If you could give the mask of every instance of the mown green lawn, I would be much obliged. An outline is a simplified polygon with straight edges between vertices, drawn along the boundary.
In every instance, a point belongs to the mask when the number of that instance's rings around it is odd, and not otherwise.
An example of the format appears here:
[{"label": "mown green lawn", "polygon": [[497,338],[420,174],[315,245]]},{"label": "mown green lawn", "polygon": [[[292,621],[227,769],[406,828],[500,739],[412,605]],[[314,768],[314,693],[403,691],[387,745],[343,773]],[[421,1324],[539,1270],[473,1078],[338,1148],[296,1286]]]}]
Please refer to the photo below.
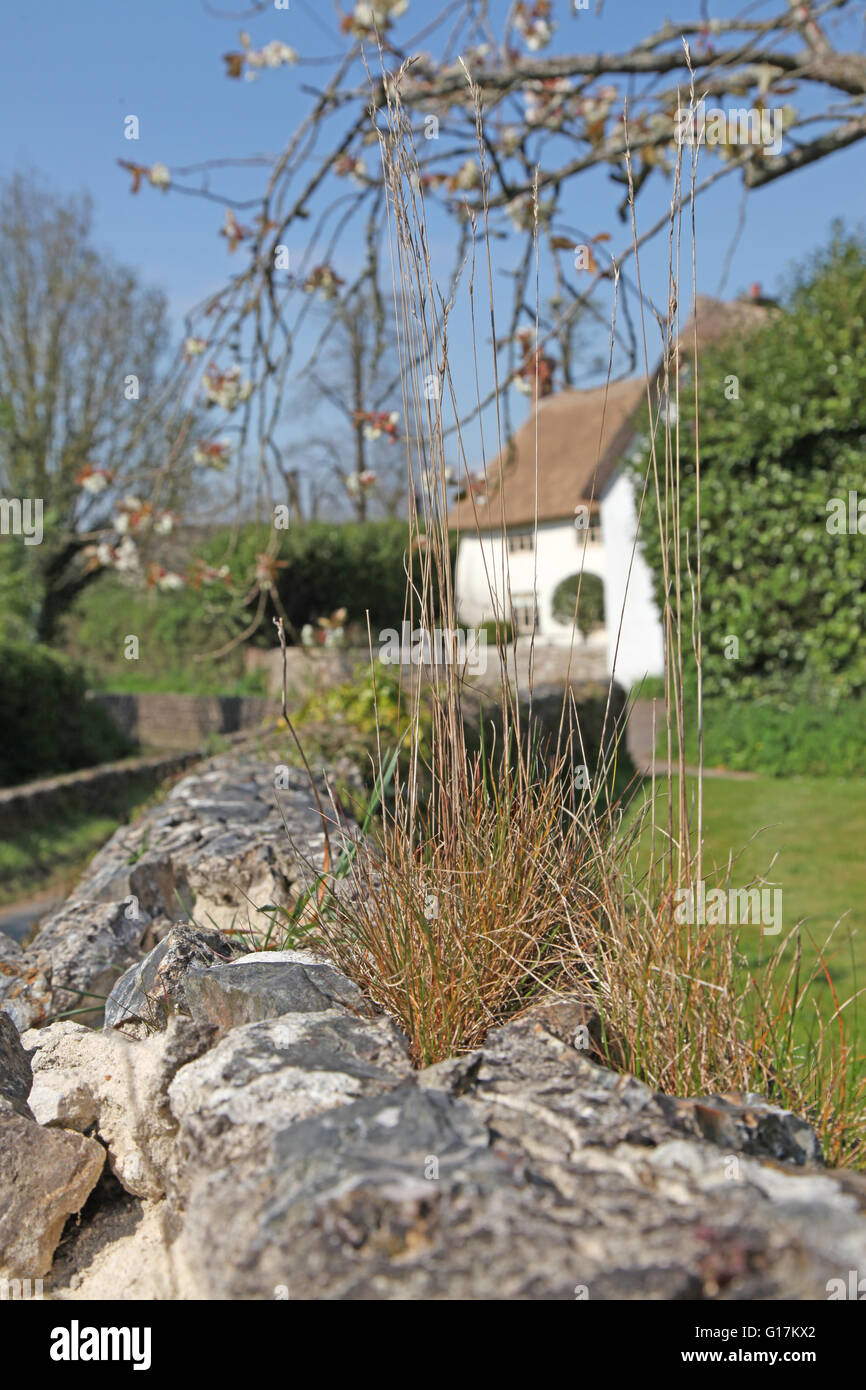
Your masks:
[{"label": "mown green lawn", "polygon": [[[827,957],[833,984],[840,1002],[866,986],[866,781],[855,779],[804,777],[781,779],[766,777],[744,780],[713,777],[704,779],[704,879],[711,881],[713,864],[724,870],[731,850],[737,857],[730,881],[734,887],[744,887],[757,875],[764,875],[782,890],[782,933],[764,939],[763,958],[800,921],[805,959],[816,960],[815,946],[822,948],[835,923],[841,919]],[[752,966],[759,959],[760,933],[748,925],[740,929],[740,943]],[[849,1014],[853,1030],[866,1042],[866,993]],[[831,988],[825,979],[815,990],[828,1015],[833,1011]],[[695,797],[695,778],[688,780],[690,800]],[[785,949],[793,954],[793,942]],[[770,870],[774,853],[779,855]]]}]

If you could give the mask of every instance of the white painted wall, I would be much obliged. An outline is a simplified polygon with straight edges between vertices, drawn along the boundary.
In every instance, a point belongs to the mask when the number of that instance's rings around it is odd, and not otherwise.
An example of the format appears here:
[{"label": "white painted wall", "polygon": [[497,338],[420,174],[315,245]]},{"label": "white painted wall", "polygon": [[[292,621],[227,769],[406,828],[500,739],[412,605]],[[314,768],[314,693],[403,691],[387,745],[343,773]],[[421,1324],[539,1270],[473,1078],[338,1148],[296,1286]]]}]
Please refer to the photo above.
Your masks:
[{"label": "white painted wall", "polygon": [[[603,578],[604,546],[588,542],[584,558],[584,532],[577,531],[571,521],[539,522],[535,550],[510,553],[505,546],[504,564],[501,532],[461,537],[456,565],[458,619],[470,625],[494,617],[495,603],[491,595],[504,596],[509,590],[516,603],[520,594],[536,594],[538,606],[538,635],[552,642],[571,645],[571,627],[554,621],[551,606],[554,591],[561,580],[580,571],[582,562],[585,573],[594,573]],[[508,611],[503,597],[501,611]]]},{"label": "white painted wall", "polygon": [[557,623],[552,616],[552,596],[560,581],[579,571],[598,575],[603,581],[608,629],[576,640],[574,651],[608,649],[608,672],[628,581],[628,596],[616,664],[616,678],[625,686],[647,674],[660,675],[664,670],[662,630],[654,602],[650,572],[639,551],[635,553],[630,579],[628,573],[634,540],[636,517],[634,486],[622,471],[613,478],[600,499],[602,541],[584,544],[585,532],[577,530],[570,519],[539,523],[535,550],[509,553],[500,533],[461,536],[456,563],[457,617],[465,625],[475,625],[495,617],[497,605],[490,591],[501,600],[500,614],[509,611],[504,598],[509,588],[516,603],[520,594],[537,595],[538,624],[536,641],[569,647],[573,638],[570,625]]},{"label": "white painted wall", "polygon": [[[634,545],[637,521],[636,487],[633,479],[621,469],[610,480],[600,499],[601,525],[606,561],[604,576],[606,617],[608,626],[610,661],[615,661],[615,674],[619,683],[626,687],[646,675],[659,676],[664,673],[664,646],[662,626],[654,597],[651,572],[638,546]],[[622,624],[617,646],[617,631],[622,612]]]}]

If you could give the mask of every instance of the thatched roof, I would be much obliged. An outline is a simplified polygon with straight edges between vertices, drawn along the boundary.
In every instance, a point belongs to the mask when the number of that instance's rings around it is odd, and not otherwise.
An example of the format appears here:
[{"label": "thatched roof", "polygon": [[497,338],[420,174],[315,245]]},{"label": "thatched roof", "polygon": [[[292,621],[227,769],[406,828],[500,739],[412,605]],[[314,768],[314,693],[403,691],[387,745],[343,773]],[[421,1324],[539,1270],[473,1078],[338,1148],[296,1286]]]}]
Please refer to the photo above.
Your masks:
[{"label": "thatched roof", "polygon": [[[637,416],[647,402],[647,381],[639,377],[588,390],[567,390],[544,397],[515,434],[512,441],[489,467],[486,499],[465,497],[450,510],[449,525],[460,530],[500,530],[503,524],[513,527],[572,517],[576,505],[599,498],[635,432]],[[698,296],[693,313],[681,334],[679,343],[683,366],[694,352],[695,324],[699,350],[731,333],[745,333],[765,322],[768,309],[747,301],[725,302]]]}]

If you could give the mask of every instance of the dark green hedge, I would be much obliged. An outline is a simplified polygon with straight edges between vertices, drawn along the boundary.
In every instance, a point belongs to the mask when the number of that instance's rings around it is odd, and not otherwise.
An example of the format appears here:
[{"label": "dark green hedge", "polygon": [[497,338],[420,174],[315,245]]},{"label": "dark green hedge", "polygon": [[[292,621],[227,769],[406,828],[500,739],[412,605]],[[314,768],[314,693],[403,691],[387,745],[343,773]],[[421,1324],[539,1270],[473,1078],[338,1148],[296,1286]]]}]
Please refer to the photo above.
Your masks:
[{"label": "dark green hedge", "polygon": [[[866,509],[849,526],[849,493],[861,504],[866,494],[866,242],[836,230],[828,247],[812,256],[782,299],[782,311],[745,339],[740,333],[702,354],[699,378],[704,676],[706,694],[747,701],[770,691],[786,697],[795,681],[816,687],[829,696],[859,695],[866,690]],[[696,516],[694,392],[690,388],[679,393],[680,418],[682,555],[694,561]],[[645,507],[642,528],[644,551],[654,572],[658,599],[663,597],[662,545],[654,507]],[[648,458],[645,452],[635,466],[642,487]],[[837,531],[834,518],[844,505],[845,527]],[[688,575],[682,581],[688,606]],[[669,537],[671,561],[676,536]]]},{"label": "dark green hedge", "polygon": [[[247,694],[260,693],[255,677],[244,674],[242,644],[232,645],[249,626],[257,599],[245,610],[220,582],[168,593],[134,591],[114,575],[102,576],[78,598],[63,625],[64,650],[85,653],[89,681],[98,688],[117,690],[168,690],[191,693]],[[405,520],[339,524],[311,522],[279,533],[277,588],[291,625],[290,642],[304,626],[345,606],[357,640],[367,645],[365,610],[369,608],[374,645],[382,628],[401,628],[407,580],[403,563],[410,535]],[[258,555],[265,552],[274,532],[264,525],[248,524],[236,535],[224,530],[196,548],[195,554],[215,567],[228,566],[233,590],[242,594],[252,590]],[[248,641],[263,647],[275,647],[275,606],[268,600],[261,625]],[[124,660],[125,637],[134,633],[139,639],[140,660]],[[195,660],[216,650],[225,650],[219,659]],[[176,563],[182,570],[193,556]]]},{"label": "dark green hedge", "polygon": [[[362,628],[366,644],[366,613],[368,609],[375,644],[380,629],[399,628],[404,615],[407,582],[405,566],[409,540],[408,521],[386,520],[361,523],[310,522],[281,531],[277,585],[279,596],[297,635],[303,626],[344,607],[348,610],[348,622]],[[233,575],[253,574],[256,554],[263,551],[272,533],[259,525],[244,528],[232,554],[228,555],[224,538],[216,537],[205,547],[206,558],[212,563],[229,562]],[[275,644],[271,611],[253,641],[267,647]]]},{"label": "dark green hedge", "polygon": [[124,756],[130,748],[103,710],[85,700],[86,685],[83,674],[73,662],[43,647],[22,643],[0,642],[0,785],[14,785],[45,776],[74,770]]}]

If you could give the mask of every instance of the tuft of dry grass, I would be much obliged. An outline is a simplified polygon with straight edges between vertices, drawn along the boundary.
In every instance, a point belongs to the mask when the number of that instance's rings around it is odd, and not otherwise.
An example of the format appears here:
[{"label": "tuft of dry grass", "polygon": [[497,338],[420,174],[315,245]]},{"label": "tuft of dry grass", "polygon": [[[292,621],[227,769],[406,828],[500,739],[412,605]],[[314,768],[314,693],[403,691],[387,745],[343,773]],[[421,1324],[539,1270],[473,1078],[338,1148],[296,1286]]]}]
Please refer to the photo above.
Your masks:
[{"label": "tuft of dry grass", "polygon": [[[598,826],[593,811],[570,808],[562,787],[571,770],[567,745],[548,761],[537,750],[512,764],[497,762],[481,752],[467,758],[457,742],[431,769],[433,790],[423,814],[413,817],[409,798],[398,788],[397,805],[376,848],[357,855],[350,895],[334,895],[320,921],[327,949],[375,1002],[398,1020],[410,1039],[414,1062],[422,1067],[478,1046],[491,1028],[568,979],[584,973],[581,962],[605,930]],[[451,772],[461,780],[459,796],[451,795]]]},{"label": "tuft of dry grass", "polygon": [[[677,921],[676,891],[703,878],[701,777],[695,808],[687,800],[682,751],[636,816],[611,791],[622,729],[608,728],[588,788],[575,781],[575,770],[586,762],[573,700],[565,695],[558,736],[545,748],[515,698],[504,645],[495,647],[501,678],[499,742],[474,752],[468,748],[463,709],[470,684],[453,645],[404,691],[408,759],[378,745],[379,784],[394,783],[377,835],[344,844],[340,871],[325,875],[305,902],[311,942],[320,945],[406,1033],[419,1067],[479,1046],[489,1029],[549,992],[588,990],[600,1017],[606,1059],[664,1092],[683,1095],[759,1092],[813,1121],[829,1161],[863,1162],[866,1151],[866,1081],[845,1027],[845,1000],[828,1020],[816,1014],[807,1047],[794,1024],[809,1005],[796,929],[748,976],[735,931]],[[411,512],[405,617],[416,627],[457,629],[448,536],[444,441],[446,401],[460,421],[447,355],[450,307],[434,283],[411,127],[399,99],[399,73],[388,88],[387,126],[378,132],[390,207],[396,329],[401,353]],[[679,539],[680,440],[667,405],[679,389],[677,332],[683,206],[678,163],[671,219],[670,298],[663,330],[666,363],[658,401],[648,397],[658,427],[639,512],[651,498],[662,534],[672,542],[665,552],[666,720],[669,750],[683,749],[683,674],[690,658],[701,670],[701,553],[681,554]],[[422,702],[427,702],[432,720],[432,754],[425,757],[420,736]],[[651,840],[650,868],[638,877],[634,847],[642,834]],[[489,255],[486,264],[496,374],[496,326]],[[480,99],[475,95],[483,186],[486,175]],[[476,236],[466,292],[475,313]],[[501,611],[504,598],[489,575],[493,611]],[[455,448],[465,463],[464,443],[458,423]],[[504,537],[501,574],[509,573]],[[433,377],[438,393],[419,390]]]}]

